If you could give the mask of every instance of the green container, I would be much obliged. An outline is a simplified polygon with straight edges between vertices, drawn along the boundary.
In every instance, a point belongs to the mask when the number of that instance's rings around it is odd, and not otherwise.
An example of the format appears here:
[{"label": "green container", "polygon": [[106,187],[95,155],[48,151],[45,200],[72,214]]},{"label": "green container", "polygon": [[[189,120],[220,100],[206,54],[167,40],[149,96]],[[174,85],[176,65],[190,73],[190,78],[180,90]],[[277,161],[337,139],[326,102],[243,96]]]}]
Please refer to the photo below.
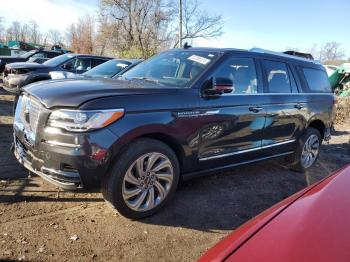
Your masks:
[{"label": "green container", "polygon": [[8,48],[3,46],[1,47],[0,48],[0,55],[3,56],[11,56],[11,50]]}]

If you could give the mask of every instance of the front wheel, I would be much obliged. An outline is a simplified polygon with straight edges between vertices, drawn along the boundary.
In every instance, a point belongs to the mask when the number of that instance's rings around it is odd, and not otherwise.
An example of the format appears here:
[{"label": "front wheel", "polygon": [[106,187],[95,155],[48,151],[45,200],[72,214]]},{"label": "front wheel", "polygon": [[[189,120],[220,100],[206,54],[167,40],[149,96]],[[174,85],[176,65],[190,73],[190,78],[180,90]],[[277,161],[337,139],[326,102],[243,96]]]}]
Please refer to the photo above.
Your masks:
[{"label": "front wheel", "polygon": [[320,133],[317,129],[309,127],[306,131],[304,135],[299,139],[297,148],[294,154],[289,159],[291,169],[301,172],[304,172],[310,168],[314,165],[318,157],[320,151],[321,143],[322,139]]},{"label": "front wheel", "polygon": [[143,218],[152,215],[168,202],[175,192],[179,179],[179,166],[177,158],[174,152],[165,144],[157,140],[149,139],[140,139],[131,144],[120,156],[114,165],[109,175],[104,181],[103,192],[106,201],[110,203],[119,213],[128,218],[135,219]]}]

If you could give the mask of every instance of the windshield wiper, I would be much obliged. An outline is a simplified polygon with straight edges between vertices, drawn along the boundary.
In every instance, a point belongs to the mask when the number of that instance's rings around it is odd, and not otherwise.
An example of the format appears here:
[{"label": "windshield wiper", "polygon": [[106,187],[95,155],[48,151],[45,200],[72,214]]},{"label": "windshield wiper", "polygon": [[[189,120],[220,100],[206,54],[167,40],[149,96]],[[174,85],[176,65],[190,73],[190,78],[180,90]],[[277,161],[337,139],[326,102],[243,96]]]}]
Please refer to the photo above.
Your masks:
[{"label": "windshield wiper", "polygon": [[159,84],[159,80],[153,78],[143,77],[134,77],[129,80],[140,80],[150,82]]}]

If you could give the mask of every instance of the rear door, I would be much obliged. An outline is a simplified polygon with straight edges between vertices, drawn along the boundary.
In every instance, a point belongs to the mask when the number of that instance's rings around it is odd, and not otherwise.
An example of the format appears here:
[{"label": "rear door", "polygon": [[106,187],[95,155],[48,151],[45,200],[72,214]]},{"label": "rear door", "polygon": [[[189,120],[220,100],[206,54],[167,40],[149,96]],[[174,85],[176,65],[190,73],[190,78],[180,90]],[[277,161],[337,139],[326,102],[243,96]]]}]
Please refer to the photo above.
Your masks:
[{"label": "rear door", "polygon": [[214,77],[229,78],[233,83],[233,92],[221,95],[217,97],[206,97],[202,96],[200,101],[201,109],[201,127],[199,141],[199,157],[202,167],[209,166],[215,161],[215,165],[231,164],[235,162],[242,162],[246,159],[250,159],[249,153],[258,151],[261,146],[262,132],[265,121],[265,111],[260,107],[261,97],[258,93],[262,91],[262,85],[260,69],[254,58],[248,54],[235,54],[229,56],[208,78]]},{"label": "rear door", "polygon": [[263,70],[264,88],[264,92],[267,97],[266,104],[263,106],[266,111],[266,119],[263,134],[262,147],[276,147],[281,146],[282,150],[283,151],[293,147],[296,141],[302,133],[306,125],[306,119],[305,117],[307,113],[305,97],[299,91],[300,82],[297,78],[296,72],[291,65],[284,61],[264,59],[261,62]]}]

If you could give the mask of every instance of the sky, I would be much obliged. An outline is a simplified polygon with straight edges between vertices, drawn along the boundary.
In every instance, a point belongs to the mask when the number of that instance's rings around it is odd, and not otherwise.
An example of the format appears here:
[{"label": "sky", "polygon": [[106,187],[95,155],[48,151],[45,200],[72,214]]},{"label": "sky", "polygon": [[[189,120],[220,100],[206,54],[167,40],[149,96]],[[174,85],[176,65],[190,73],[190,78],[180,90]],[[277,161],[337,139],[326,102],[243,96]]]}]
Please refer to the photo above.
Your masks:
[{"label": "sky", "polygon": [[[350,0],[221,0],[198,0],[200,6],[211,14],[222,15],[224,22],[223,35],[216,39],[205,39],[197,40],[194,44],[198,46],[223,47],[231,47],[248,49],[254,47],[258,47],[278,51],[282,51],[289,47],[307,51],[315,44],[319,46],[325,42],[334,41],[341,43],[347,57],[350,57],[350,36],[349,32],[350,24]],[[99,0],[13,0],[11,1],[1,1],[0,8],[0,15],[8,22],[15,20],[26,22],[32,19],[36,20],[43,31],[53,29],[64,31],[69,24],[76,22],[78,18],[86,14],[95,14],[98,9]]]}]

